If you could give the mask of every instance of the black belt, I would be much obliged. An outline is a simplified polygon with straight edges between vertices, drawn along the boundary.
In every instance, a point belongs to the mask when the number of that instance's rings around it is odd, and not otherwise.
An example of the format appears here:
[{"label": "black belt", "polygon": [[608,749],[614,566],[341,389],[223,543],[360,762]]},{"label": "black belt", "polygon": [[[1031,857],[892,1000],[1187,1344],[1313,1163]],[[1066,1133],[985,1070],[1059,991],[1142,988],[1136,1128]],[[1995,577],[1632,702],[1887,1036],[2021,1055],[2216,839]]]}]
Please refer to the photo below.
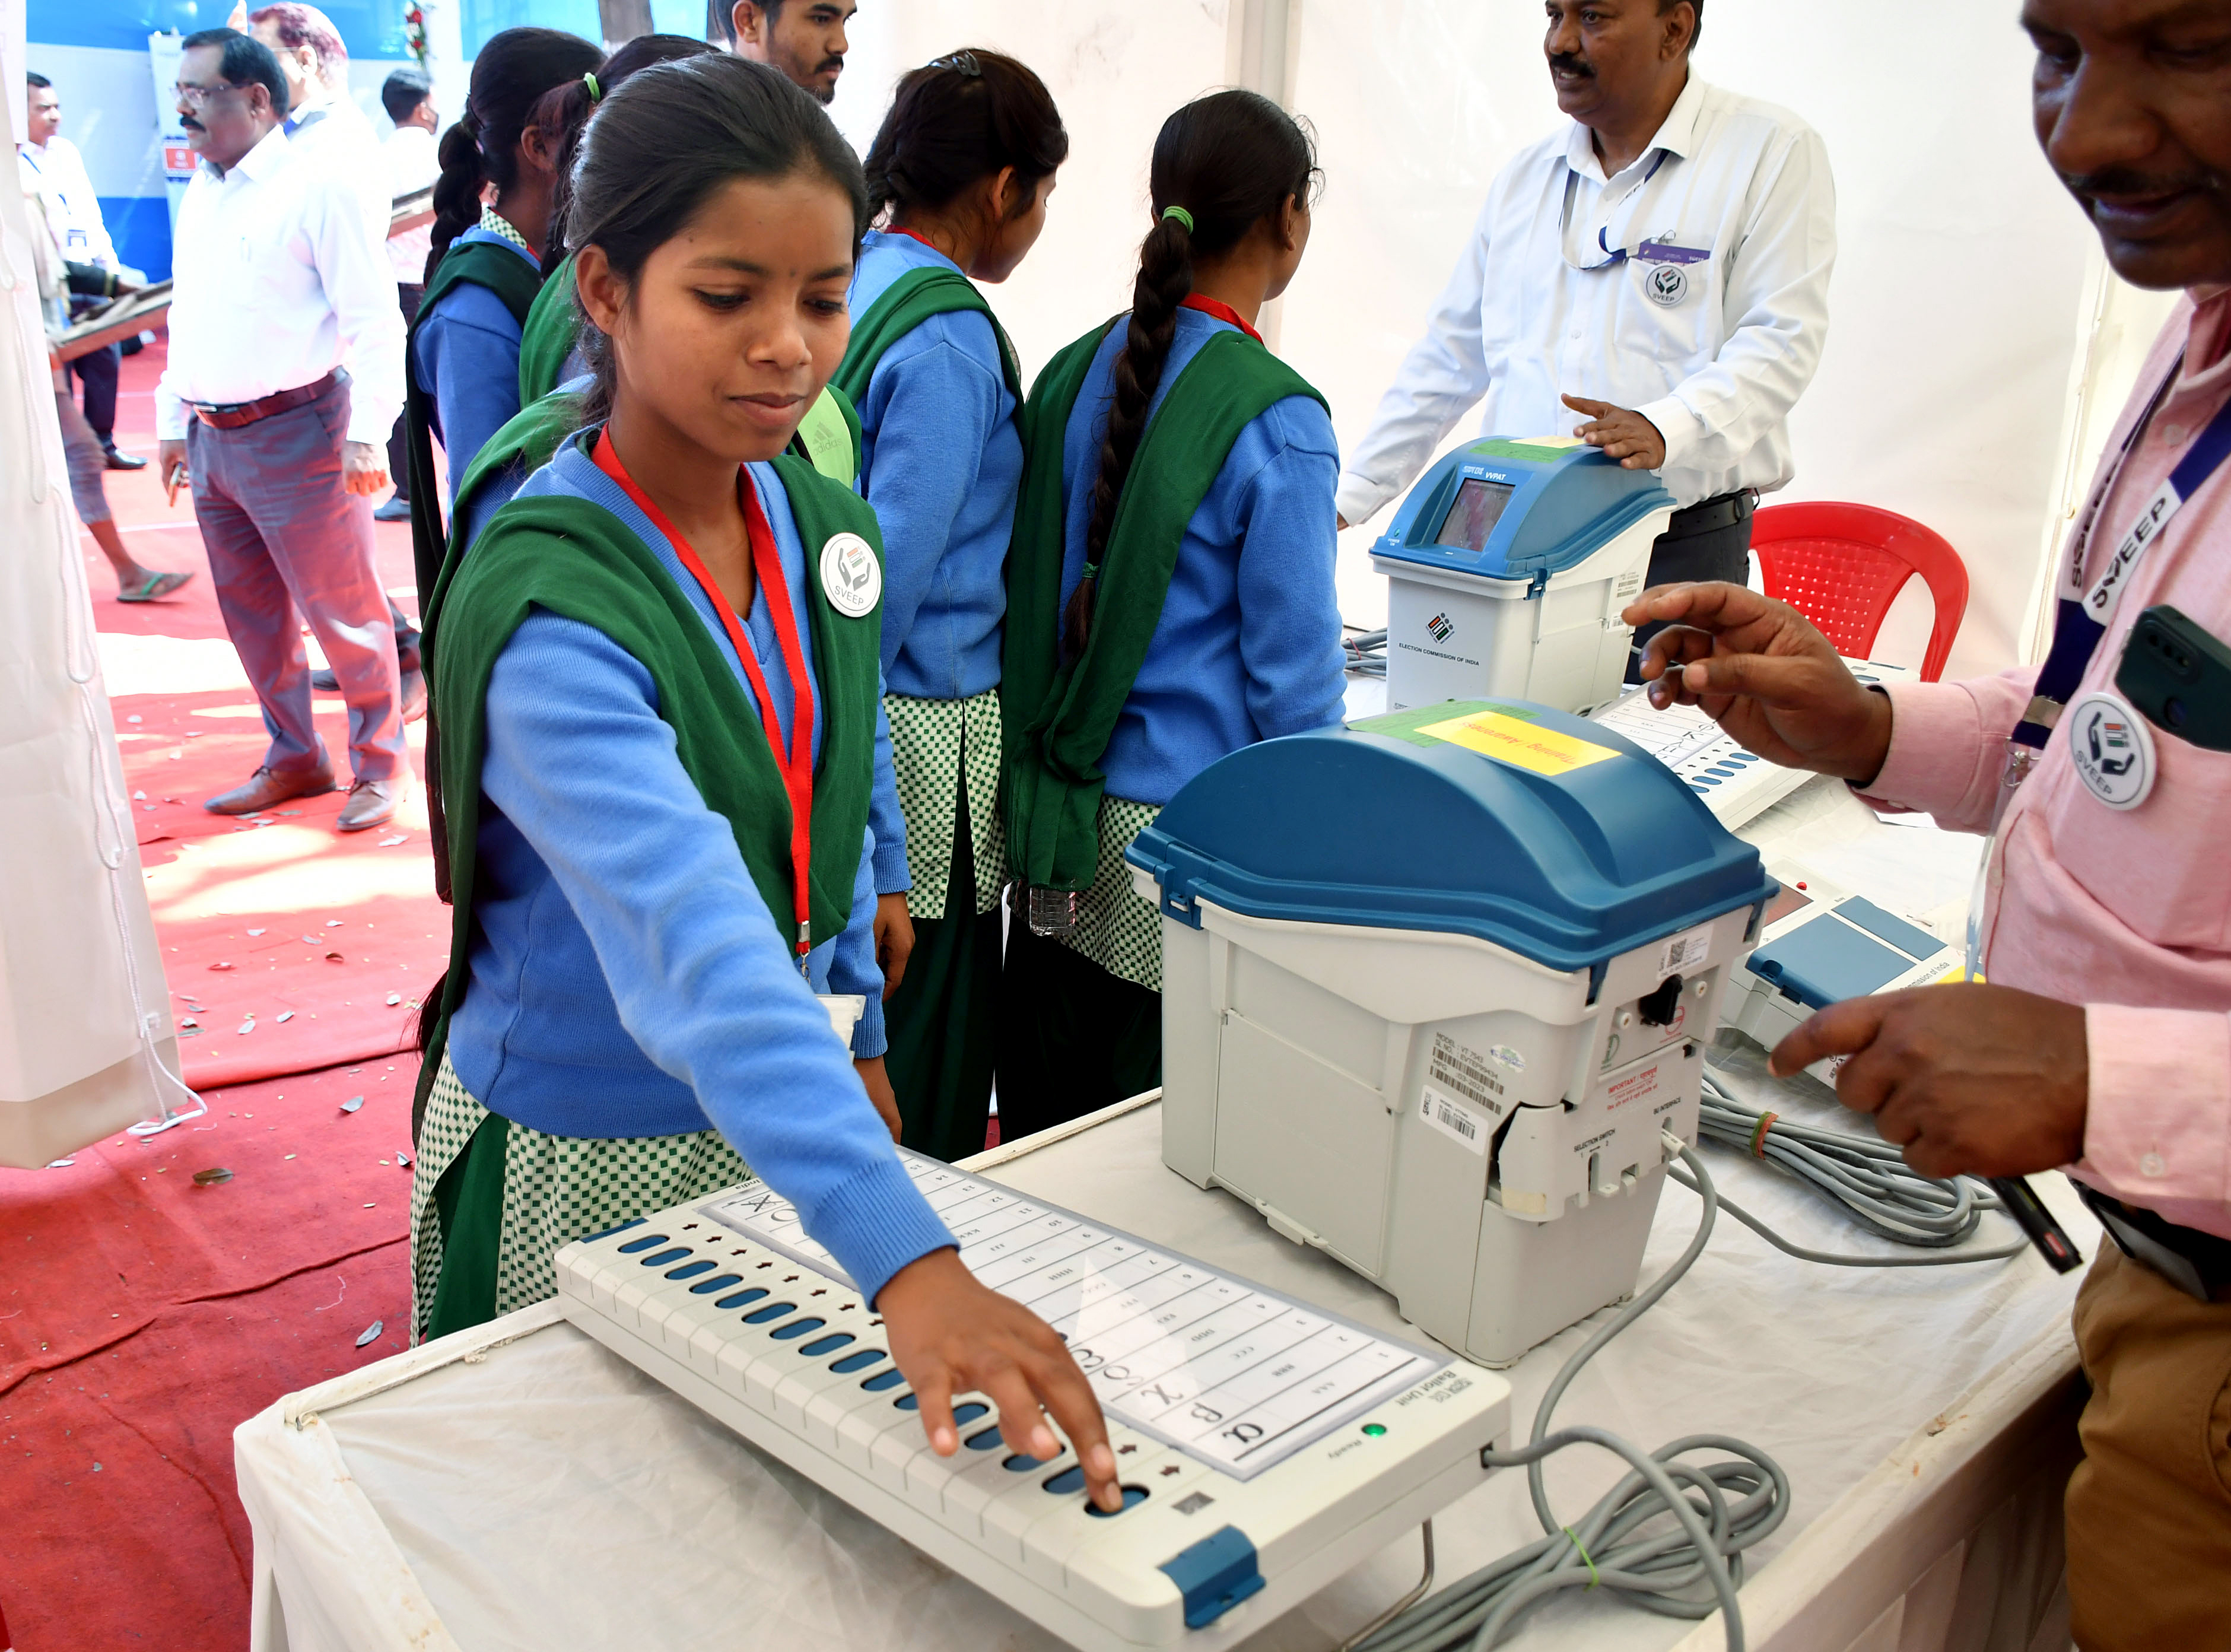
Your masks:
[{"label": "black belt", "polygon": [[2153,1211],[2124,1203],[2080,1182],[2075,1182],[2077,1191],[2125,1255],[2145,1265],[2198,1300],[2216,1303],[2231,1302],[2231,1240],[2170,1222]]},{"label": "black belt", "polygon": [[1688,537],[1723,529],[1750,518],[1755,512],[1758,496],[1757,490],[1746,489],[1708,499],[1673,513],[1665,533],[1672,537]]}]

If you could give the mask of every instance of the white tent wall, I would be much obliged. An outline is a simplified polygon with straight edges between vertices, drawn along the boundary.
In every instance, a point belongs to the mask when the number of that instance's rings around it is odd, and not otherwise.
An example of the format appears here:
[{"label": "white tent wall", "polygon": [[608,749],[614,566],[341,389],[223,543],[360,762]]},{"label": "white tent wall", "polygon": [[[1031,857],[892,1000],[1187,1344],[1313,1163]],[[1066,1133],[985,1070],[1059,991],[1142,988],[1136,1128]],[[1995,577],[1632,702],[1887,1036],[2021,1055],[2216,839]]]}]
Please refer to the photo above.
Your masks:
[{"label": "white tent wall", "polygon": [[1030,65],[1046,84],[1062,114],[1071,144],[1038,245],[1012,278],[990,295],[1022,359],[1026,383],[1055,352],[1088,328],[1128,306],[1146,219],[1147,170],[1154,137],[1171,109],[1226,80],[1230,10],[1225,0],[1142,0],[1126,4],[1034,0],[868,0],[851,30],[852,52],[831,113],[864,158],[901,75],[939,55],[970,45],[999,49]]},{"label": "white tent wall", "polygon": [[[108,702],[104,690],[39,316],[27,208],[11,167],[0,181],[0,865],[9,874],[0,884],[0,1164],[33,1168],[163,1108],[194,1105],[177,1078],[178,1053]],[[23,118],[25,15],[21,0],[0,0],[0,73],[8,87],[1,140],[10,153]]]},{"label": "white tent wall", "polygon": [[[1995,671],[2034,656],[2044,567],[2168,300],[2132,292],[2105,274],[2093,236],[2040,155],[2029,120],[2030,49],[2011,0],[1974,7],[1897,0],[1859,10],[1778,0],[1710,0],[1697,71],[1717,83],[1791,107],[1824,134],[1837,176],[1840,249],[1822,367],[1793,419],[1798,475],[1776,500],[1850,500],[1901,511],[1943,534],[1968,562],[1972,598],[1948,676]],[[1145,171],[1154,133],[1170,108],[1217,83],[1246,83],[1279,96],[1316,126],[1327,179],[1308,260],[1277,316],[1277,347],[1328,396],[1342,443],[1355,442],[1454,262],[1496,170],[1560,120],[1542,64],[1541,10],[1529,0],[1145,0],[1125,5],[977,0],[921,6],[870,0],[833,113],[864,153],[899,73],[971,42],[1008,50],[1038,70],[1062,110],[1073,145],[1039,249],[993,299],[1031,374],[1062,344],[1126,303],[1145,215]],[[1387,515],[1342,536],[1340,594],[1351,623],[1383,623],[1386,589],[1365,555]],[[1880,651],[1917,664],[1928,632],[1930,606],[1917,581],[1892,611]],[[1477,431],[1468,415],[1450,442]]]}]

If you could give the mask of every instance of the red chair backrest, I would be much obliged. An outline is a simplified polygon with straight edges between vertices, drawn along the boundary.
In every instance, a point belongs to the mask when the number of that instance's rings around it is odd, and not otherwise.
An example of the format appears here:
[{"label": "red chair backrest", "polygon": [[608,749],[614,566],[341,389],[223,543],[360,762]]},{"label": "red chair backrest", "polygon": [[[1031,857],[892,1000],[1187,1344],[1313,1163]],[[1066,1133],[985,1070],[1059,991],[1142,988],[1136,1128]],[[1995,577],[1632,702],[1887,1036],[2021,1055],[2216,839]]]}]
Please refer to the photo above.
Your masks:
[{"label": "red chair backrest", "polygon": [[1881,625],[1898,593],[1915,573],[1922,577],[1932,596],[1935,619],[1920,674],[1924,682],[1940,679],[1969,597],[1968,573],[1956,551],[1941,535],[1907,517],[1873,507],[1849,503],[1808,502],[1773,505],[1758,509],[1754,519],[1753,549],[1759,557],[1766,593],[1798,607],[1827,635],[1840,654],[1855,658],[1870,658]]}]

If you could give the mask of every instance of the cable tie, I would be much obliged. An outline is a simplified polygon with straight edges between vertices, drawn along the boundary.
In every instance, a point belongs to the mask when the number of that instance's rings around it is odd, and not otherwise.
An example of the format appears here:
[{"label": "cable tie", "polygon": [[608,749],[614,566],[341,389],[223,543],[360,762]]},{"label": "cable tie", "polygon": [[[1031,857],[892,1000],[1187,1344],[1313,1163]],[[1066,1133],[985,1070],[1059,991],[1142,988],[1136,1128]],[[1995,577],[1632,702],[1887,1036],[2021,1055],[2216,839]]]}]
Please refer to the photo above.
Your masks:
[{"label": "cable tie", "polygon": [[1766,1137],[1770,1128],[1778,1117],[1778,1113],[1769,1111],[1762,1114],[1753,1132],[1750,1145],[1751,1151],[1754,1157],[1762,1159]]},{"label": "cable tie", "polygon": [[1562,1529],[1581,1557],[1590,1575],[1591,1581],[1588,1587],[1591,1591],[1600,1585],[1600,1578],[1596,1566],[1587,1550],[1571,1527],[1566,1526]]}]

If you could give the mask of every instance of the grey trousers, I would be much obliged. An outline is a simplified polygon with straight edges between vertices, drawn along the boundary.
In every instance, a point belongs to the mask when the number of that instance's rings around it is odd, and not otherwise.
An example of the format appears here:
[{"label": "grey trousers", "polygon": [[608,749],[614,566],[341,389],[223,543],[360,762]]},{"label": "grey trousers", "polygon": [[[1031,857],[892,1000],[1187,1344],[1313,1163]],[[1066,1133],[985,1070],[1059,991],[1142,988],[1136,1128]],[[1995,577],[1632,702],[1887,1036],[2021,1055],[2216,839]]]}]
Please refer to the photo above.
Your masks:
[{"label": "grey trousers", "polygon": [[335,672],[348,712],[352,768],[358,780],[388,781],[407,770],[395,638],[386,597],[376,570],[370,500],[345,491],[341,461],[351,402],[344,383],[303,405],[236,429],[221,430],[194,420],[186,437],[194,503],[222,615],[259,700],[271,742],[264,762],[277,773],[299,773],[325,766],[329,759],[314,726],[308,664],[300,632],[306,619]]}]

